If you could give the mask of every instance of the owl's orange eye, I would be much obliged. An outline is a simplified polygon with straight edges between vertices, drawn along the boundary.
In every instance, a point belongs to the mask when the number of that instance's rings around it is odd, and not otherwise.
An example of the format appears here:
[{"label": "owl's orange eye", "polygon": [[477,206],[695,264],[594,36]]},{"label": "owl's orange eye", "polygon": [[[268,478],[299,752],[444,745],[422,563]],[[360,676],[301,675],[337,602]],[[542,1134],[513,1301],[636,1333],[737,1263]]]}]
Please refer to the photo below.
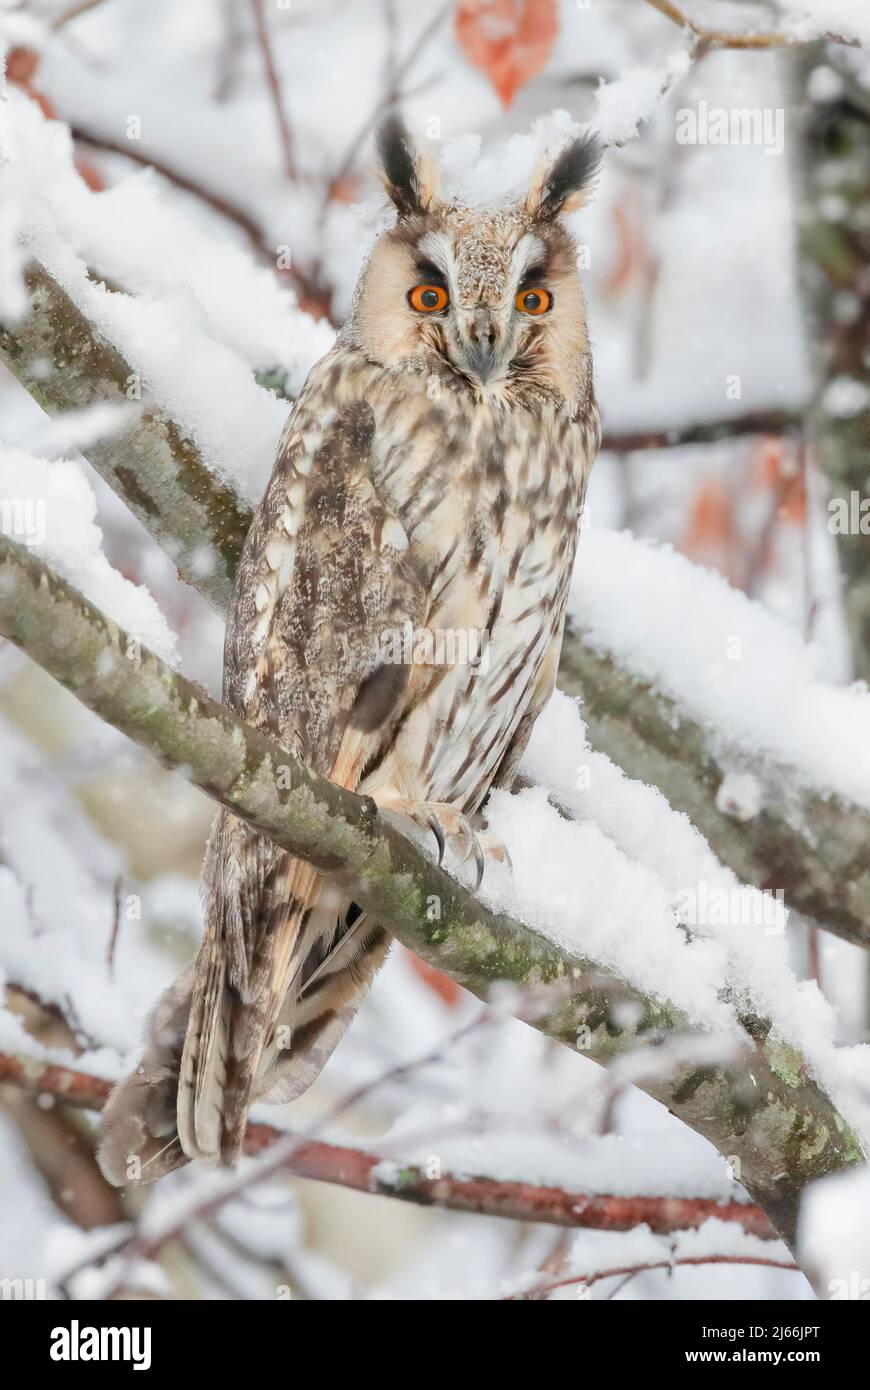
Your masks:
[{"label": "owl's orange eye", "polygon": [[447,306],[449,299],[447,292],[437,284],[423,283],[416,286],[409,292],[408,299],[412,308],[421,313],[432,313],[442,310]]},{"label": "owl's orange eye", "polygon": [[520,291],[515,297],[515,306],[517,310],[525,314],[537,316],[546,312],[552,307],[552,297],[549,292],[541,287],[537,287]]}]

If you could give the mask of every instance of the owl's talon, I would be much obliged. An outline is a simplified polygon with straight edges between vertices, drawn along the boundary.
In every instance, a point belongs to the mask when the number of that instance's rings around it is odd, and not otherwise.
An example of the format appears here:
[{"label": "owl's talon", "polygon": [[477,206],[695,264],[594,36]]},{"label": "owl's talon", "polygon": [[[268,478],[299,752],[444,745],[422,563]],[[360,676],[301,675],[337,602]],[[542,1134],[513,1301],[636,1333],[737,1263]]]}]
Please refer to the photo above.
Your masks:
[{"label": "owl's talon", "polygon": [[479,840],[476,834],[474,833],[472,849],[476,867],[476,880],[473,892],[477,893],[481,885],[484,876],[485,864],[484,853]]},{"label": "owl's talon", "polygon": [[506,864],[509,869],[513,869],[512,861],[505,844],[490,833],[484,831],[477,836],[484,853],[485,857],[500,863]]},{"label": "owl's talon", "polygon": [[448,840],[456,851],[460,867],[473,857],[476,873],[474,892],[479,891],[484,875],[486,858],[510,863],[504,846],[493,837],[484,832],[479,833],[474,827],[470,818],[455,807],[447,803],[416,801],[387,792],[376,796],[379,809],[405,816],[420,828],[428,828],[435,838],[438,848],[438,866],[442,865],[445,857]]},{"label": "owl's talon", "polygon": [[473,857],[476,865],[476,880],[474,890],[475,894],[480,887],[483,878],[485,866],[484,855],[478,835],[467,816],[461,815],[458,822],[467,844],[466,852],[461,862],[462,866],[466,863],[469,857]]},{"label": "owl's talon", "polygon": [[438,866],[441,867],[444,857],[446,845],[445,837],[440,822],[434,812],[430,812],[426,818],[426,823],[431,830],[436,840],[438,848]]}]

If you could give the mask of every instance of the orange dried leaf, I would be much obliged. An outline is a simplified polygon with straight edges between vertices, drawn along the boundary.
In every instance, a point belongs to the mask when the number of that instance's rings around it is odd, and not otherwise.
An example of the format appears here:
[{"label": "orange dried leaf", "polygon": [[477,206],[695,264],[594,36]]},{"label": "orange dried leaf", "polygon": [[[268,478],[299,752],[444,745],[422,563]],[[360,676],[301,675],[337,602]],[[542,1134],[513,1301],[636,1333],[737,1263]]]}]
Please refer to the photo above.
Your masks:
[{"label": "orange dried leaf", "polygon": [[806,520],[806,491],[803,478],[795,478],[784,498],[779,510],[779,515],[782,519],[802,526]]},{"label": "orange dried leaf", "polygon": [[331,182],[329,189],[329,197],[333,201],[349,204],[359,201],[360,196],[360,189],[359,180],[353,176],[347,175],[342,178]]},{"label": "orange dried leaf", "polygon": [[731,501],[721,484],[716,480],[710,480],[701,485],[692,502],[686,538],[686,547],[690,553],[699,553],[710,547],[715,547],[729,544],[735,537],[735,523]]},{"label": "orange dried leaf", "polygon": [[6,65],[6,72],[7,80],[26,89],[29,88],[39,64],[39,54],[34,50],[23,47],[15,47],[9,50]]},{"label": "orange dried leaf", "polygon": [[752,486],[755,490],[767,491],[779,488],[784,474],[785,444],[781,438],[766,437],[752,444],[750,455],[750,477]]},{"label": "orange dried leaf", "polygon": [[486,73],[505,108],[509,107],[518,89],[543,70],[549,58],[558,30],[558,13],[556,0],[460,0],[456,17],[456,41],[471,63]]},{"label": "orange dried leaf", "polygon": [[104,190],[106,185],[100,174],[92,163],[81,155],[77,155],[75,159],[75,166],[79,174],[87,186],[93,191],[98,192]]},{"label": "orange dried leaf", "polygon": [[410,966],[427,987],[435,993],[445,1004],[449,1008],[455,1008],[460,1001],[463,992],[461,987],[448,976],[419,957],[406,949],[405,954]]}]

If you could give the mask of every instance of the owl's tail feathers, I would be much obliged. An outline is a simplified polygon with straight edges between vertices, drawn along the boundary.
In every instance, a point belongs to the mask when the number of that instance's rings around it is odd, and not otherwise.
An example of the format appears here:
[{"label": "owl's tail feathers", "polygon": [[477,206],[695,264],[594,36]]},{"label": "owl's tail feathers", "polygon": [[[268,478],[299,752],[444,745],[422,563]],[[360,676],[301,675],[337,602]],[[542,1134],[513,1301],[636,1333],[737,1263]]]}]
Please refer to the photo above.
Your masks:
[{"label": "owl's tail feathers", "polygon": [[[154,1008],[141,1064],[113,1093],[104,1113],[100,1161],[107,1179],[119,1185],[153,1180],[190,1159],[235,1166],[241,1151],[250,1105],[260,1098],[279,1103],[297,1097],[313,1082],[351,1022],[388,950],[388,938],[305,862],[279,849],[229,813],[221,811],[210,836],[203,872],[205,934],[197,958]],[[343,745],[332,779],[356,786],[363,753],[353,744],[350,754]]]},{"label": "owl's tail feathers", "polygon": [[[301,968],[302,982],[286,992],[266,1044],[257,1051],[254,1067],[244,1049],[233,1081],[233,1064],[219,1066],[221,1054],[229,1060],[228,1043],[240,1002],[212,954],[203,952],[163,994],[150,1014],[143,1056],[134,1071],[115,1087],[103,1112],[98,1161],[105,1178],[118,1187],[151,1183],[196,1157],[210,1163],[236,1161],[242,1143],[249,1105],[258,1100],[281,1105],[295,1099],[313,1083],[351,1023],[390,947],[387,934],[352,906],[337,927],[333,902],[325,901],[311,916],[308,953]],[[183,1057],[193,1036],[204,1039],[197,1054],[212,1060],[185,1083]],[[238,1038],[260,1036],[249,1020],[241,1023]],[[331,913],[330,924],[321,936],[317,919]]]},{"label": "owl's tail feathers", "polygon": [[[287,995],[293,997],[307,952],[312,948],[321,929],[317,907],[324,881],[306,862],[282,855],[264,891],[261,907],[261,925],[243,998],[233,1003],[229,1018],[225,1065],[217,1080],[213,1104],[218,1104],[218,1091],[222,1091],[216,1140],[222,1162],[233,1167],[238,1162],[246,1127],[248,1111],[255,1098],[255,1086],[263,1052],[272,1042],[279,1027],[279,1017]],[[220,1065],[216,1056],[212,1069]]]},{"label": "owl's tail feathers", "polygon": [[136,1069],[115,1087],[103,1111],[101,1137],[97,1156],[100,1168],[109,1182],[119,1187],[151,1182],[189,1161],[178,1138],[176,1122],[176,1100],[178,1077],[194,979],[193,961],[160,998],[151,1013],[143,1055]]},{"label": "owl's tail feathers", "polygon": [[302,983],[285,997],[270,1044],[263,1051],[257,1071],[253,1097],[277,1104],[294,1100],[312,1084],[349,1027],[389,950],[390,940],[386,932],[352,904],[339,925],[322,935],[305,960]]},{"label": "owl's tail feathers", "polygon": [[220,1145],[221,1162],[234,1167],[241,1153],[250,1105],[259,1100],[282,1104],[296,1099],[313,1083],[354,1018],[389,947],[389,938],[378,925],[369,923],[353,905],[343,901],[300,861],[292,861],[287,881],[290,889],[283,916],[276,914],[274,937],[278,945],[267,990],[241,1013],[231,1017]]}]

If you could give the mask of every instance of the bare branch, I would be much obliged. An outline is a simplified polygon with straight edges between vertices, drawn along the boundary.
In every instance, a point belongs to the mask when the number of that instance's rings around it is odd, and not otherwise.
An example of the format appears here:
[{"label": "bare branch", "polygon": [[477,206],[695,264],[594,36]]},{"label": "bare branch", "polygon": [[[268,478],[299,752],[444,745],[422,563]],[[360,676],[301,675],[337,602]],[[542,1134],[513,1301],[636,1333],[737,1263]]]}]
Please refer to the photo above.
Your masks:
[{"label": "bare branch", "polygon": [[718,443],[745,436],[790,434],[800,428],[802,416],[797,412],[769,409],[728,416],[716,420],[698,421],[670,427],[629,431],[605,430],[601,446],[602,450],[621,454],[654,449],[668,449],[683,446]]},{"label": "bare branch", "polygon": [[680,1267],[712,1265],[747,1265],[790,1270],[794,1271],[799,1268],[795,1262],[753,1255],[738,1256],[734,1255],[709,1254],[702,1256],[690,1256],[667,1259],[629,1266],[616,1267],[583,1275],[572,1275],[539,1283],[520,1291],[504,1296],[504,1301],[521,1301],[538,1299],[560,1289],[579,1285],[589,1287],[608,1278],[626,1276],[626,1282],[640,1273],[657,1270],[670,1270]]},{"label": "bare branch", "polygon": [[95,9],[105,1],[103,0],[78,0],[80,1],[64,11],[51,22],[50,29],[54,31],[59,30],[80,16]]},{"label": "bare branch", "polygon": [[296,178],[296,172],[292,146],[292,140],[279,77],[276,67],[262,0],[251,0],[251,6],[254,14],[257,36],[262,55],[284,156],[284,167],[287,177],[292,180]]},{"label": "bare branch", "polygon": [[[645,1223],[656,1235],[697,1228],[710,1218],[739,1225],[749,1234],[770,1240],[775,1234],[760,1208],[745,1202],[696,1197],[619,1196],[571,1191],[534,1183],[446,1173],[430,1179],[418,1165],[360,1149],[312,1139],[302,1144],[287,1160],[286,1171],[297,1176],[422,1205],[566,1227],[626,1231]],[[0,1053],[0,1082],[12,1083],[31,1093],[52,1096],[65,1103],[93,1111],[101,1111],[112,1085],[103,1079],[35,1059]],[[288,1137],[286,1132],[261,1123],[249,1123],[244,1148],[249,1155],[258,1155]]]},{"label": "bare branch", "polygon": [[[772,31],[743,33],[709,28],[693,20],[671,0],[645,0],[648,4],[674,23],[694,36],[701,48],[751,49],[772,49],[802,46],[809,41],[797,38],[786,33]],[[824,37],[830,41],[849,46],[859,46],[856,40],[833,33],[827,33]]]}]

